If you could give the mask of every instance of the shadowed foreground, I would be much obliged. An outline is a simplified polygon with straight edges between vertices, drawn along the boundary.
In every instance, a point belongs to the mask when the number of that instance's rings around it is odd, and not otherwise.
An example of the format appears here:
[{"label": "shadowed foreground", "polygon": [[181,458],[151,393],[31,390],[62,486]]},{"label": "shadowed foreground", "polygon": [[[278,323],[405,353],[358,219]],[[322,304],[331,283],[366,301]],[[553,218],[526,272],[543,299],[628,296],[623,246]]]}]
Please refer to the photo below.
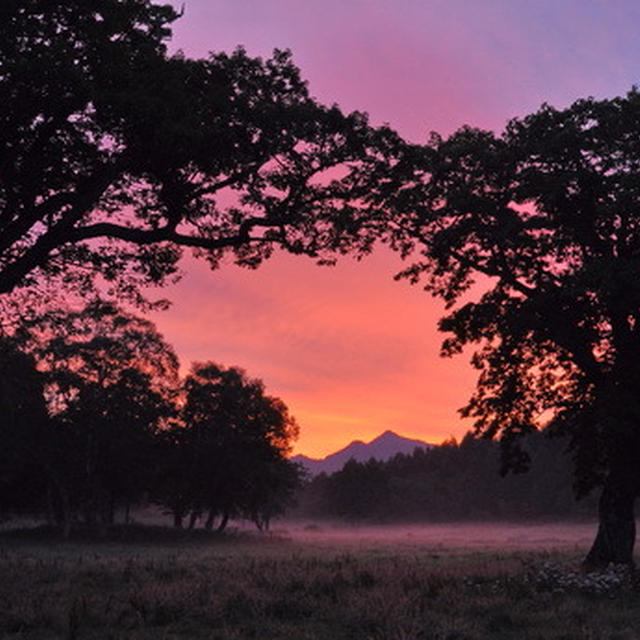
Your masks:
[{"label": "shadowed foreground", "polygon": [[481,544],[472,549],[435,543],[412,534],[384,539],[380,534],[324,536],[322,531],[310,530],[305,537],[285,533],[272,537],[238,534],[225,536],[173,534],[147,527],[125,535],[116,530],[110,541],[90,543],[79,540],[61,544],[42,536],[3,535],[0,541],[0,638],[92,638],[99,639],[204,638],[378,639],[477,640],[488,638],[633,640],[640,625],[640,590],[631,575],[613,572],[583,577],[575,572],[585,549],[581,532],[573,543],[564,538],[555,550],[509,546],[505,550]]}]

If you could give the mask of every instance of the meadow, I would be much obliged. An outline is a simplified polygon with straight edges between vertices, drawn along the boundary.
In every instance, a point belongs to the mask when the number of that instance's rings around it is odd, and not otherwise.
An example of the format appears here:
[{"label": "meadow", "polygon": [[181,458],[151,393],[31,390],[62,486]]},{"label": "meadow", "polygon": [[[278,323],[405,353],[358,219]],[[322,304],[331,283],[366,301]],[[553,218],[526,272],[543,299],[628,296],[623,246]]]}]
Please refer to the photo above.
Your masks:
[{"label": "meadow", "polygon": [[312,640],[478,640],[483,639],[634,640],[640,637],[640,590],[634,577],[614,569],[595,576],[579,574],[580,560],[590,541],[594,525],[437,525],[426,527],[359,528],[341,529],[309,524],[279,526],[270,536],[239,530],[223,536],[199,531],[177,532],[158,527],[113,528],[107,540],[98,542],[77,538],[66,543],[53,538],[47,529],[3,533],[0,537],[0,638],[44,639],[158,639],[199,638],[226,640],[250,638]]}]

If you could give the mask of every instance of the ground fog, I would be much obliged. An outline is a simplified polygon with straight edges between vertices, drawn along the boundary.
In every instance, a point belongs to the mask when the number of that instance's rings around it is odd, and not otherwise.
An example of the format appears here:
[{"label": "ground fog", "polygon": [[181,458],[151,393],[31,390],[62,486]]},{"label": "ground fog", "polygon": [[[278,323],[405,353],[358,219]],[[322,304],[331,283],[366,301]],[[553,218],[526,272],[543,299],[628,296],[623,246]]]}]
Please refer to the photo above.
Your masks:
[{"label": "ground fog", "polygon": [[509,551],[527,550],[548,551],[556,549],[563,550],[586,551],[593,540],[597,529],[597,522],[553,522],[524,524],[511,522],[447,523],[404,525],[350,526],[328,522],[305,521],[301,522],[281,521],[273,528],[272,535],[288,538],[297,543],[325,546],[360,546],[367,545],[397,547],[421,547],[439,549],[455,549]]},{"label": "ground fog", "polygon": [[237,640],[261,638],[288,640],[638,640],[640,625],[640,583],[634,573],[614,570],[592,575],[581,574],[580,562],[594,534],[596,523],[564,524],[463,523],[416,526],[337,527],[327,523],[279,521],[269,534],[259,534],[240,521],[223,535],[201,530],[181,531],[144,525],[114,527],[106,540],[85,539],[78,535],[67,542],[46,533],[2,532],[0,538],[0,638],[28,640],[137,640],[176,639]]}]

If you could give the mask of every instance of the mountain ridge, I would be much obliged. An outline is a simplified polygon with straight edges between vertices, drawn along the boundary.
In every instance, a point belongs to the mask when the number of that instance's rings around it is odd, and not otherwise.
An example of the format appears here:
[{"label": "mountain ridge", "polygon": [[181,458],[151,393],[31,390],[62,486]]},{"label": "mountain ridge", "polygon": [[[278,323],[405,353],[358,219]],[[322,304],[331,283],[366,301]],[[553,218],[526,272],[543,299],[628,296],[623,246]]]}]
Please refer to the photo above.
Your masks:
[{"label": "mountain ridge", "polygon": [[360,440],[355,440],[337,451],[322,458],[313,458],[300,454],[293,456],[290,460],[300,463],[311,476],[323,473],[330,474],[340,470],[351,458],[359,462],[365,462],[372,458],[382,461],[388,460],[399,453],[410,454],[418,447],[423,448],[431,448],[433,445],[420,440],[406,438],[397,434],[391,430],[387,430],[367,443]]}]

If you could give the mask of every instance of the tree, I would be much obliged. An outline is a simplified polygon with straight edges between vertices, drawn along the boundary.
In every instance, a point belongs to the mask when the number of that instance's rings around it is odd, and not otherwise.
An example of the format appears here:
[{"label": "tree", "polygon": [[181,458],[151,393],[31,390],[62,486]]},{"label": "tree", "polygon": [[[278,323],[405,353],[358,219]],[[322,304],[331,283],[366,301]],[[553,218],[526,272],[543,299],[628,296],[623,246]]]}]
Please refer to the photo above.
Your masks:
[{"label": "tree", "polygon": [[471,363],[479,370],[477,389],[462,414],[475,419],[475,429],[489,437],[499,436],[503,445],[503,469],[526,468],[527,460],[518,444],[520,437],[548,423],[555,434],[569,434],[575,471],[575,485],[579,495],[601,485],[598,534],[585,562],[591,565],[631,562],[635,535],[633,508],[640,485],[640,374],[637,364],[640,345],[640,94],[635,88],[627,96],[608,100],[584,99],[561,111],[544,104],[537,113],[510,122],[502,135],[466,127],[446,139],[434,134],[426,146],[413,148],[395,168],[385,201],[392,211],[385,223],[387,241],[413,262],[399,277],[425,282],[425,289],[444,300],[451,312],[440,321],[440,329],[451,334],[443,343],[444,356],[459,353],[468,345],[479,345]]},{"label": "tree", "polygon": [[80,511],[87,523],[102,526],[113,522],[115,505],[124,505],[126,509],[150,487],[156,433],[167,423],[173,412],[173,395],[177,381],[178,360],[151,322],[122,311],[110,304],[95,300],[80,311],[53,310],[36,321],[24,325],[18,337],[26,349],[34,355],[45,380],[44,393],[53,426],[48,447],[42,454],[48,461],[51,482],[59,509],[59,517],[67,532],[76,509]]},{"label": "tree", "polygon": [[288,52],[275,51],[271,59],[250,58],[242,49],[197,60],[167,53],[166,44],[178,14],[168,5],[154,5],[148,0],[99,0],[90,3],[79,0],[5,0],[0,6],[0,293],[48,282],[82,293],[95,286],[97,275],[103,291],[138,300],[141,285],[162,283],[175,275],[182,248],[189,248],[216,268],[224,251],[232,251],[237,264],[255,268],[276,246],[324,259],[347,248],[347,229],[365,208],[368,191],[395,153],[398,139],[389,129],[373,130],[362,113],[342,114],[337,107],[326,108],[311,98]]},{"label": "tree", "polygon": [[245,458],[252,463],[243,466],[244,477],[242,485],[241,508],[242,513],[252,521],[260,531],[268,531],[273,518],[284,514],[288,508],[295,504],[295,495],[302,483],[304,475],[302,467],[283,456],[281,451],[268,442],[263,442],[260,446],[253,445],[253,451]]},{"label": "tree", "polygon": [[0,439],[0,515],[15,512],[29,512],[41,510],[47,503],[47,479],[46,461],[41,454],[48,437],[48,418],[43,393],[44,381],[42,376],[37,372],[34,359],[20,351],[15,341],[7,336],[0,338]]},{"label": "tree", "polygon": [[416,448],[412,454],[399,454],[384,462],[373,460],[366,462],[349,461],[343,468],[329,476],[322,474],[310,480],[299,493],[299,507],[293,514],[306,518],[338,517],[343,519],[379,522],[424,522],[497,520],[506,521],[558,518],[582,519],[595,508],[597,501],[588,499],[577,502],[571,492],[571,461],[566,451],[542,432],[531,434],[523,444],[531,458],[531,473],[500,475],[496,473],[501,444],[468,432],[459,444],[453,438],[431,449]]},{"label": "tree", "polygon": [[180,527],[187,510],[191,512],[191,527],[197,518],[207,511],[206,528],[212,528],[215,518],[219,518],[218,529],[223,529],[232,515],[241,514],[249,516],[259,528],[267,528],[271,518],[282,512],[295,490],[299,476],[297,468],[285,458],[298,432],[298,426],[281,399],[266,395],[262,381],[248,378],[242,369],[234,367],[227,368],[212,362],[194,364],[183,384],[183,404],[180,414],[181,427],[174,428],[172,437],[173,447],[167,448],[170,472],[162,485],[158,500],[174,513],[174,523]]},{"label": "tree", "polygon": [[358,463],[354,458],[347,461],[341,470],[329,477],[328,486],[329,499],[334,511],[333,515],[350,519],[363,519],[379,517],[386,515],[382,513],[388,505],[389,493],[389,479],[384,472],[384,463],[372,458],[366,462]]},{"label": "tree", "polygon": [[192,506],[193,482],[189,474],[192,454],[189,444],[188,435],[182,425],[172,424],[169,428],[158,433],[155,445],[155,471],[150,494],[150,498],[152,502],[163,507],[166,513],[172,516],[174,528],[183,528],[184,519],[189,513]]}]

